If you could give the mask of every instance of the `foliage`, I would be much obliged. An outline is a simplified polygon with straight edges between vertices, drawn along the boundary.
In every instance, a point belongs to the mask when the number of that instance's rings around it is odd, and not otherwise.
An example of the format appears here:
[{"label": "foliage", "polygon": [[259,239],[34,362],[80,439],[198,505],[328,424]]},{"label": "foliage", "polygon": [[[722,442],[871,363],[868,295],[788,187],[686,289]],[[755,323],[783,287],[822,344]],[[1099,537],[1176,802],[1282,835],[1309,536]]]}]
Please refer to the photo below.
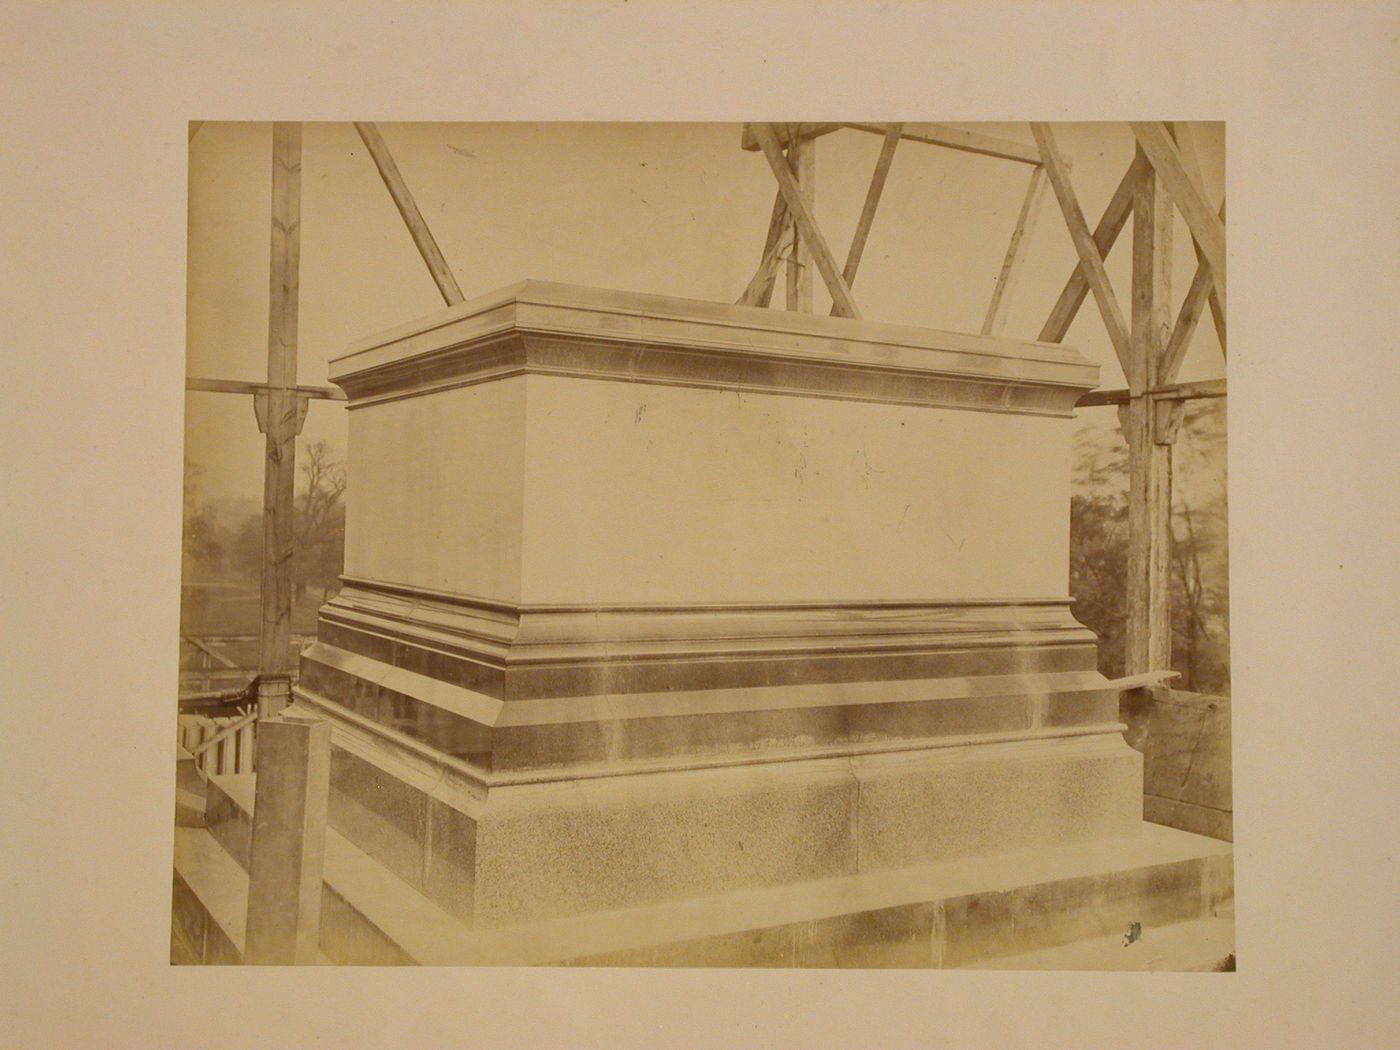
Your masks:
[{"label": "foliage", "polygon": [[[1227,517],[1225,473],[1225,415],[1223,402],[1213,401],[1189,406],[1174,451],[1173,560],[1172,588],[1173,668],[1183,675],[1173,684],[1185,690],[1222,694],[1229,693],[1229,654]],[[1089,426],[1079,432],[1071,513],[1071,589],[1076,617],[1099,635],[1100,669],[1111,678],[1123,674],[1126,626],[1127,532],[1127,452],[1121,432],[1117,426]]]},{"label": "foliage", "polygon": [[204,469],[186,458],[184,462],[183,493],[183,572],[187,577],[200,568],[215,571],[221,569],[224,553],[223,546],[218,535],[215,515],[199,501],[199,481]]},{"label": "foliage", "polygon": [[295,597],[299,600],[307,586],[319,587],[323,603],[331,589],[337,587],[343,564],[345,529],[345,509],[343,499],[346,483],[344,465],[333,459],[327,442],[319,441],[306,447],[301,470],[305,484],[296,501],[293,570]]},{"label": "foliage", "polygon": [[[344,496],[346,481],[343,465],[334,458],[328,443],[321,441],[310,444],[301,452],[300,483],[294,506],[294,553],[292,565],[294,601],[300,602],[308,589],[319,589],[318,600],[323,602],[337,586],[343,567],[345,520]],[[187,479],[185,548],[187,560],[203,548],[197,544],[205,541],[219,552],[219,560],[210,567],[223,569],[237,581],[255,587],[260,585],[262,568],[263,518],[261,513],[246,514],[233,528],[218,529],[211,511],[195,508],[191,485]],[[191,520],[198,523],[198,535],[192,534]]]}]

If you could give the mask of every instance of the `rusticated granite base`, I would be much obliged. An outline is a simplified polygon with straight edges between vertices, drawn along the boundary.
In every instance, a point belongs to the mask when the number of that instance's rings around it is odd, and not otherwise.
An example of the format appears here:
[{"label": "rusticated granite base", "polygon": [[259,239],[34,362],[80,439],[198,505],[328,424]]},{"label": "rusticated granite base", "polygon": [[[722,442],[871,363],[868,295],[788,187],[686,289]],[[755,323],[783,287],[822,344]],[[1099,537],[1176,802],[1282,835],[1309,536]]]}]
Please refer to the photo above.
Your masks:
[{"label": "rusticated granite base", "polygon": [[1042,724],[1014,731],[926,739],[918,742],[777,748],[521,771],[486,770],[442,753],[299,687],[297,705],[335,725],[330,825],[441,906],[476,926],[492,926],[979,855],[1129,835],[1141,821],[1141,757],[1126,746],[1116,723],[1055,727]]},{"label": "rusticated granite base", "polygon": [[1115,692],[1095,669],[1092,636],[1069,616],[1067,601],[805,604],[710,607],[620,607],[506,606],[353,579],[322,611],[319,638],[303,655],[296,703],[334,723],[330,825],[450,913],[478,926],[493,926],[1131,834],[1141,822],[1141,757],[1123,742]]}]

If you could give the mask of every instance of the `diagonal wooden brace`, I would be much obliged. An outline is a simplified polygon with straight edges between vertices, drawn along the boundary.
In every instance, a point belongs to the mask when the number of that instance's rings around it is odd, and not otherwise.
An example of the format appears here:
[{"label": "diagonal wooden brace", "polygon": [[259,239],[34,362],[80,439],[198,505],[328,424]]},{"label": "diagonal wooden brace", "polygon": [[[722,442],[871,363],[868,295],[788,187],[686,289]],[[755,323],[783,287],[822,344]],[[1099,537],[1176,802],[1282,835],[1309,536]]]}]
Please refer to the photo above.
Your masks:
[{"label": "diagonal wooden brace", "polygon": [[786,234],[791,222],[781,191],[776,194],[762,257],[758,269],[743,293],[736,302],[740,305],[767,307],[770,303],[776,280],[778,264]]},{"label": "diagonal wooden brace", "polygon": [[791,214],[833,299],[833,312],[842,317],[857,318],[861,316],[852,297],[849,286],[838,268],[830,249],[802,195],[801,190],[770,126],[766,125],[754,125],[754,133],[776,178],[788,210]]},{"label": "diagonal wooden brace", "polygon": [[1032,123],[1031,128],[1041,154],[1046,173],[1059,204],[1080,259],[1081,269],[1098,306],[1115,351],[1126,374],[1131,375],[1131,355],[1128,331],[1121,308],[1114,293],[1104,266],[1104,260],[1090,232],[1048,124]]},{"label": "diagonal wooden brace", "polygon": [[1162,122],[1133,122],[1131,126],[1139,144],[1186,221],[1196,243],[1209,261],[1219,284],[1223,288],[1226,270],[1225,233],[1223,222],[1206,201],[1200,190],[1186,172],[1180,151]]}]

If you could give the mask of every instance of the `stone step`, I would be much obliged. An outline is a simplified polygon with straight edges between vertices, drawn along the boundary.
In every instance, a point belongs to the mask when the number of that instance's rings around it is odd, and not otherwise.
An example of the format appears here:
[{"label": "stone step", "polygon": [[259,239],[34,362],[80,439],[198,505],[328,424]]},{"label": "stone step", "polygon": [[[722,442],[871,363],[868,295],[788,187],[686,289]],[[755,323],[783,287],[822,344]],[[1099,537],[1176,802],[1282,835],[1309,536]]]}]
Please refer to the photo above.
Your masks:
[{"label": "stone step", "polygon": [[[444,934],[466,933],[462,923],[409,885],[334,829],[327,829],[322,907],[321,938],[323,952],[335,963],[376,965],[445,962],[439,946]],[[210,776],[208,831],[219,840],[246,883],[256,787],[256,775]]]},{"label": "stone step", "polygon": [[[1102,939],[1119,941],[1127,924],[1137,921],[1148,931],[1229,913],[1233,901],[1232,858],[1228,844],[1156,825],[1144,824],[1140,836],[1085,845],[945,862],[783,888],[769,889],[539,925],[533,939],[577,963],[610,965],[961,968]],[[630,941],[629,947],[603,952],[579,951],[588,941]],[[500,939],[522,939],[526,930],[499,930]]]},{"label": "stone step", "polygon": [[[212,964],[242,964],[245,945],[248,885],[247,873],[207,829],[176,826],[173,897],[172,962]],[[331,964],[332,960],[322,953],[318,957],[318,964]]]},{"label": "stone step", "polygon": [[196,827],[176,826],[175,831],[173,906],[173,941],[187,952],[191,961],[207,964],[238,964],[242,961],[246,926],[248,875],[208,830]]},{"label": "stone step", "polygon": [[[553,964],[674,966],[937,967],[1210,969],[1233,949],[1231,848],[1229,844],[1146,823],[1138,836],[1060,848],[967,859],[489,929],[471,929],[331,828],[327,834],[321,946],[331,960],[350,964],[507,965]],[[211,830],[246,864],[254,778],[214,776],[210,788]],[[1152,951],[1111,952],[1131,922],[1140,922]]]},{"label": "stone step", "polygon": [[975,969],[1149,972],[1215,971],[1224,968],[1227,959],[1232,960],[1235,948],[1233,919],[1221,916],[1178,923],[1158,928],[1144,928],[1139,939],[1125,946],[1123,935],[1109,935],[1046,949],[998,957],[973,964]]},{"label": "stone step", "polygon": [[202,827],[204,822],[206,783],[196,764],[194,757],[185,748],[177,746],[176,781],[176,822],[177,826]]}]

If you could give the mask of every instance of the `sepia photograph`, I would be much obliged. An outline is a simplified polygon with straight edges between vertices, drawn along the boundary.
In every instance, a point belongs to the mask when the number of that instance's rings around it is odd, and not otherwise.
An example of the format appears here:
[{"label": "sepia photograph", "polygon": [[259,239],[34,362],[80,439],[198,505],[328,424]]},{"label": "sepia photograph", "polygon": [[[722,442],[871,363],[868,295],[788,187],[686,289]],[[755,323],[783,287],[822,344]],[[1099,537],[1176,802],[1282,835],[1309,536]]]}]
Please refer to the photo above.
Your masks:
[{"label": "sepia photograph", "polygon": [[183,963],[1235,970],[1226,478],[1225,126],[1219,123],[208,123],[190,123],[186,410],[171,962]]},{"label": "sepia photograph", "polygon": [[0,280],[5,306],[0,456],[1,1031],[6,1045],[42,1048],[641,1050],[1123,1050],[1399,1046],[1400,778],[1399,442],[1400,135],[1400,2],[815,0],[283,1],[0,0]]}]

